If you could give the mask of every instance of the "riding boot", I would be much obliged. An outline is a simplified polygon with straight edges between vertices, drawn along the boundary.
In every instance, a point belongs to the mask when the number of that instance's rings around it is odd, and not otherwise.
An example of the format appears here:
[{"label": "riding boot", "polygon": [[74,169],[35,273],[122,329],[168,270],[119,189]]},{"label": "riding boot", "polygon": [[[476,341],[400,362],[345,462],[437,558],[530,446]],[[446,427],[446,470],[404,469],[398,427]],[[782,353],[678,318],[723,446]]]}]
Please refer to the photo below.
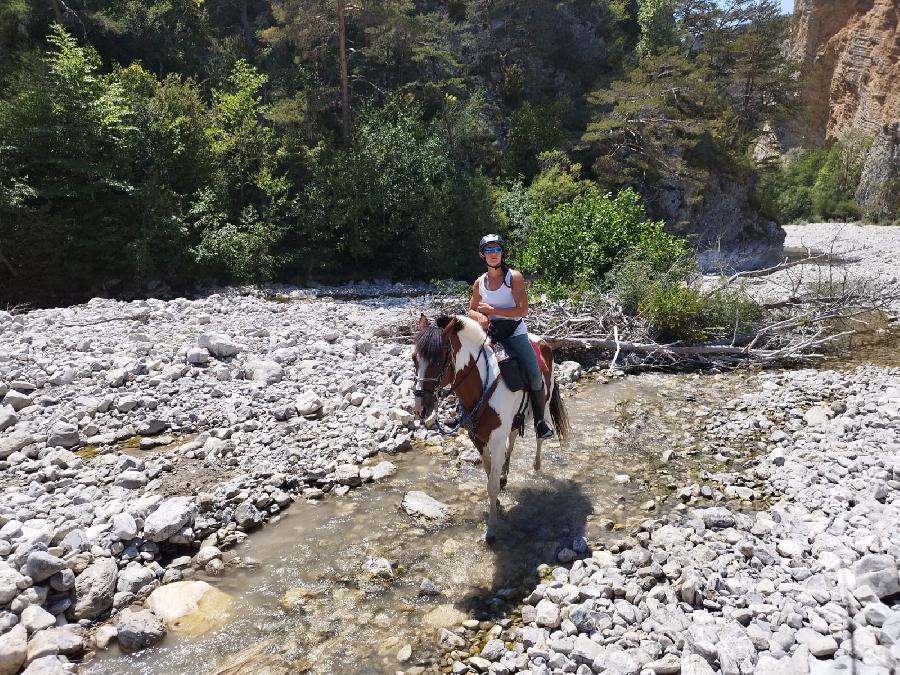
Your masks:
[{"label": "riding boot", "polygon": [[554,431],[547,423],[544,418],[544,413],[546,398],[543,388],[536,390],[530,390],[530,395],[536,435],[542,439],[548,439],[554,437]]}]

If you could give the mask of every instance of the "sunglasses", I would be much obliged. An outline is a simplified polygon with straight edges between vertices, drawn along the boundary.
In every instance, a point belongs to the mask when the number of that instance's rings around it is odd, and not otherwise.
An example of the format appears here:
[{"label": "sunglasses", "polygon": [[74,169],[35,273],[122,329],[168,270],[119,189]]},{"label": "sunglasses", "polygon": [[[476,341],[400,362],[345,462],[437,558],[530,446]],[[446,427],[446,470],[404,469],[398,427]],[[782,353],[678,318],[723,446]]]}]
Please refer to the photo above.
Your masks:
[{"label": "sunglasses", "polygon": [[490,254],[501,253],[503,250],[501,246],[487,246],[482,249],[482,253],[486,254]]}]

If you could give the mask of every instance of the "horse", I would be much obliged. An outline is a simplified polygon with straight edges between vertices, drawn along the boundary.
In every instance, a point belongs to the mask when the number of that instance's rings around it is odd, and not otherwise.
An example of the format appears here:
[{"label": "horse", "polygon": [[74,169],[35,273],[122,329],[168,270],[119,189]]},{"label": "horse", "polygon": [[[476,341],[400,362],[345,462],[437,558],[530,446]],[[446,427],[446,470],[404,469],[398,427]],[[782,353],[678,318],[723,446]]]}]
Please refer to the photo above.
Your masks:
[{"label": "horse", "polygon": [[[413,361],[416,374],[414,394],[414,408],[416,415],[422,419],[428,418],[436,407],[438,390],[448,387],[457,395],[460,408],[460,422],[466,429],[472,442],[481,454],[482,464],[487,476],[487,489],[489,504],[485,539],[490,544],[495,542],[500,490],[506,485],[510,459],[521,421],[517,416],[524,407],[525,423],[532,415],[526,392],[514,392],[506,384],[500,374],[500,367],[485,333],[477,322],[465,316],[441,316],[432,323],[422,314],[414,340]],[[560,440],[564,442],[570,431],[568,416],[553,375],[553,353],[549,345],[541,338],[529,335],[538,352],[547,401],[545,415],[549,414]],[[542,439],[537,438],[533,466],[535,471],[540,471]]]}]

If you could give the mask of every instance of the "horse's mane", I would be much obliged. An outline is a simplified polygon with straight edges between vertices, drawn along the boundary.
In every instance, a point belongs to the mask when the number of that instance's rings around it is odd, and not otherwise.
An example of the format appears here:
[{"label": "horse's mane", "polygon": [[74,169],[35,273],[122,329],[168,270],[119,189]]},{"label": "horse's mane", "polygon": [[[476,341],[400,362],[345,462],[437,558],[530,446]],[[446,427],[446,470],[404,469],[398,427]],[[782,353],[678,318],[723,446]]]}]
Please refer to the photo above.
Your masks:
[{"label": "horse's mane", "polygon": [[429,360],[437,358],[443,353],[443,330],[452,322],[456,323],[455,328],[462,342],[482,343],[485,338],[485,334],[477,322],[465,316],[450,316],[444,315],[437,318],[435,322],[420,330],[415,336],[415,350],[422,357]]}]

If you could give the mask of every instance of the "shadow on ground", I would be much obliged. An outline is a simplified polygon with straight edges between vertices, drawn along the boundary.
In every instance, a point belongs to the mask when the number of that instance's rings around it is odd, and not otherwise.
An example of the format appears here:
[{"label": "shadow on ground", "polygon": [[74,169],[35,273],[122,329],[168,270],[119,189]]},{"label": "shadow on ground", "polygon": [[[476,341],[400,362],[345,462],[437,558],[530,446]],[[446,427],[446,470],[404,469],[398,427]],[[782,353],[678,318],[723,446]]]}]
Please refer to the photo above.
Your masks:
[{"label": "shadow on ground", "polygon": [[571,547],[584,536],[587,518],[592,511],[592,504],[579,483],[566,480],[554,480],[545,488],[525,488],[501,493],[501,504],[512,505],[502,509],[497,529],[497,540],[491,547],[494,558],[494,571],[492,583],[488,588],[476,588],[457,604],[458,609],[471,613],[479,620],[495,619],[506,614],[511,607],[518,605],[539,580],[538,567],[542,564],[556,565],[558,552],[565,547]]}]

